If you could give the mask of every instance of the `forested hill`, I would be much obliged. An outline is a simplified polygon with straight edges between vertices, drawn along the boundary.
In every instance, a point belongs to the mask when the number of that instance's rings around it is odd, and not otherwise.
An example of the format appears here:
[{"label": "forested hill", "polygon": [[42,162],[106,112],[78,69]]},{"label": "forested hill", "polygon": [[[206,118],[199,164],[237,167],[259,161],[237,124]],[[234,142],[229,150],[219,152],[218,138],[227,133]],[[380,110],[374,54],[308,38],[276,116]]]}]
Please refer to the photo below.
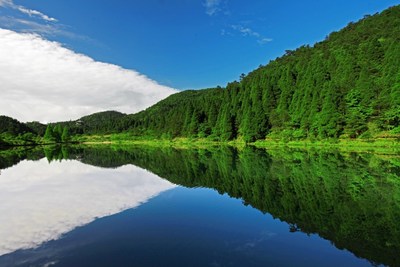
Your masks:
[{"label": "forested hill", "polygon": [[32,133],[33,131],[26,124],[22,123],[17,120],[7,116],[1,115],[0,116],[0,134],[7,133],[12,134],[10,135],[15,135],[27,133]]},{"label": "forested hill", "polygon": [[293,51],[286,51],[286,54],[246,75],[242,75],[239,82],[230,82],[224,90],[220,88],[196,91],[187,91],[171,96],[145,111],[124,118],[124,125],[139,135],[159,136],[164,135],[172,137],[181,136],[208,137],[225,140],[239,138],[249,141],[270,137],[287,138],[305,138],[372,137],[382,132],[398,134],[400,117],[400,6],[395,6],[373,16],[366,16],[357,23],[350,23],[341,31],[332,33],[323,41],[312,46],[303,46]]}]

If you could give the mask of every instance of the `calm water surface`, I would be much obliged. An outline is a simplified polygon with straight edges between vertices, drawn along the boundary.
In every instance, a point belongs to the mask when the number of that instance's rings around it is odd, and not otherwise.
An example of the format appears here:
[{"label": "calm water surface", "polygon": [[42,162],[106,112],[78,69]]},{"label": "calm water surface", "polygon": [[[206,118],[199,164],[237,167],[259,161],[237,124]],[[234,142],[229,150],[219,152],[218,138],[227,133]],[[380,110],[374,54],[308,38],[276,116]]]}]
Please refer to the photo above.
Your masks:
[{"label": "calm water surface", "polygon": [[246,148],[239,151],[229,148],[195,149],[188,150],[170,149],[148,149],[136,147],[104,148],[74,147],[40,149],[0,152],[0,266],[370,266],[377,265],[400,266],[400,159],[395,156],[331,152],[274,150],[269,151]]}]

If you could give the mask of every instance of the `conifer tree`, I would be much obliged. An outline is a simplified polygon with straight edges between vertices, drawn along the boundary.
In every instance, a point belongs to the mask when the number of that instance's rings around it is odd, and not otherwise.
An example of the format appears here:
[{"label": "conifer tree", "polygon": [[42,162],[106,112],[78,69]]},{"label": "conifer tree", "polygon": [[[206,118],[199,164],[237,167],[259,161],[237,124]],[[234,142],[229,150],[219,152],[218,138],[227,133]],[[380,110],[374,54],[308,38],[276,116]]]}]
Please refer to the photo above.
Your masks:
[{"label": "conifer tree", "polygon": [[61,137],[61,141],[65,143],[70,141],[70,136],[69,129],[67,126],[63,128],[63,131]]},{"label": "conifer tree", "polygon": [[56,139],[54,134],[53,129],[51,125],[48,125],[47,127],[43,138],[48,142],[56,142]]}]

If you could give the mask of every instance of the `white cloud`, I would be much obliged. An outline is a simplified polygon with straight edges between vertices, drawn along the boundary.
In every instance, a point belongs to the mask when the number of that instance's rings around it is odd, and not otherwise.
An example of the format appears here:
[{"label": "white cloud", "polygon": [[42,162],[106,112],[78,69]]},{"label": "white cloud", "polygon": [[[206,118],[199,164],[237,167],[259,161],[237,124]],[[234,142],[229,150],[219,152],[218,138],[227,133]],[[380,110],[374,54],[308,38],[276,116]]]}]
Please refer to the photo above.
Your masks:
[{"label": "white cloud", "polygon": [[31,20],[27,20],[10,16],[3,16],[1,17],[0,18],[0,27],[2,27],[15,30],[16,31],[23,32],[36,33],[42,35],[63,35],[61,30],[60,30],[58,26],[51,24],[44,24],[36,22]]},{"label": "white cloud", "polygon": [[60,36],[82,41],[92,44],[92,45],[103,46],[102,44],[86,36],[77,34],[67,30],[67,26],[60,24],[53,24],[42,23],[31,20],[22,19],[11,16],[0,16],[0,28],[10,29],[17,32],[28,33],[34,33],[46,37],[46,36],[51,37]]},{"label": "white cloud", "polygon": [[7,7],[13,9],[30,16],[31,17],[37,17],[49,22],[55,22],[58,20],[57,19],[50,17],[37,10],[29,9],[25,7],[20,5],[16,5],[12,0],[0,0],[0,7]]},{"label": "white cloud", "polygon": [[22,6],[17,6],[16,8],[21,12],[30,16],[37,16],[46,21],[56,22],[57,20],[57,19],[50,17],[36,10],[28,9]]},{"label": "white cloud", "polygon": [[232,28],[235,30],[239,31],[244,36],[253,36],[259,38],[260,36],[260,34],[256,32],[255,32],[249,28],[241,26],[242,25],[232,25]]},{"label": "white cloud", "polygon": [[173,184],[147,171],[132,165],[121,167],[117,169],[104,169],[91,166],[75,161],[53,162],[49,165],[45,158],[37,162],[22,162],[13,168],[2,170],[0,185],[0,256],[21,249],[34,248],[47,241],[58,239],[64,234],[78,227],[91,222],[98,218],[114,214],[130,208],[137,207],[152,198],[164,191],[174,188]]},{"label": "white cloud", "polygon": [[271,38],[262,38],[258,40],[258,43],[262,45],[263,44],[265,44],[274,40]]},{"label": "white cloud", "polygon": [[220,11],[221,10],[220,6],[222,2],[222,0],[206,0],[204,3],[204,5],[206,9],[206,14],[210,16],[214,15]]},{"label": "white cloud", "polygon": [[0,5],[1,7],[8,6],[12,4],[12,1],[10,0],[0,0]]},{"label": "white cloud", "polygon": [[87,41],[91,43],[97,43],[96,41],[86,36],[79,35],[68,30],[69,27],[58,22],[58,20],[43,13],[39,11],[27,8],[23,6],[14,4],[13,0],[0,0],[0,7],[8,9],[7,15],[0,16],[0,28],[9,29],[18,32],[29,33],[33,33],[38,34],[42,36],[59,36]]},{"label": "white cloud", "polygon": [[91,113],[106,110],[116,110],[127,113],[133,113],[144,109],[154,104],[160,100],[177,91],[168,87],[160,85],[135,71],[124,69],[115,65],[98,62],[84,55],[76,53],[63,47],[59,43],[46,40],[35,34],[18,33],[10,30],[0,29],[0,96],[0,114],[7,115],[23,121],[39,120],[45,122],[75,119]]},{"label": "white cloud", "polygon": [[272,41],[272,39],[271,38],[267,38],[255,31],[250,28],[242,26],[243,25],[231,25],[231,28],[236,31],[237,31],[243,36],[247,36],[254,37],[256,38],[258,43],[261,44],[261,45]]}]

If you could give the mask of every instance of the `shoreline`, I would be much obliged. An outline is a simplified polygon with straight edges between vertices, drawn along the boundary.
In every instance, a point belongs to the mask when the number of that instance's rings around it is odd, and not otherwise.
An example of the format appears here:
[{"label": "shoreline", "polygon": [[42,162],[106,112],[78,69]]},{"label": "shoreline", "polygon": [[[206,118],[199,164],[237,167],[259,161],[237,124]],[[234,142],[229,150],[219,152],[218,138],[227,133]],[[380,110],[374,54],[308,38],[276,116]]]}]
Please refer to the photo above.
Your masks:
[{"label": "shoreline", "polygon": [[0,147],[0,151],[4,151],[17,148],[23,148],[40,146],[69,145],[96,145],[119,146],[140,145],[154,147],[194,148],[202,148],[222,146],[230,146],[238,148],[242,148],[246,146],[252,146],[258,148],[268,149],[285,148],[293,148],[306,150],[313,149],[323,150],[325,149],[329,150],[333,149],[345,152],[360,152],[386,154],[396,154],[400,155],[400,142],[395,139],[356,140],[344,139],[317,141],[313,142],[309,140],[286,141],[275,139],[258,140],[252,143],[246,143],[240,140],[227,141],[215,141],[204,139],[176,138],[172,140],[160,139],[122,139],[114,140],[108,136],[97,137],[89,136],[83,138],[74,140],[68,143],[49,143],[22,145],[13,145],[4,147]]}]

